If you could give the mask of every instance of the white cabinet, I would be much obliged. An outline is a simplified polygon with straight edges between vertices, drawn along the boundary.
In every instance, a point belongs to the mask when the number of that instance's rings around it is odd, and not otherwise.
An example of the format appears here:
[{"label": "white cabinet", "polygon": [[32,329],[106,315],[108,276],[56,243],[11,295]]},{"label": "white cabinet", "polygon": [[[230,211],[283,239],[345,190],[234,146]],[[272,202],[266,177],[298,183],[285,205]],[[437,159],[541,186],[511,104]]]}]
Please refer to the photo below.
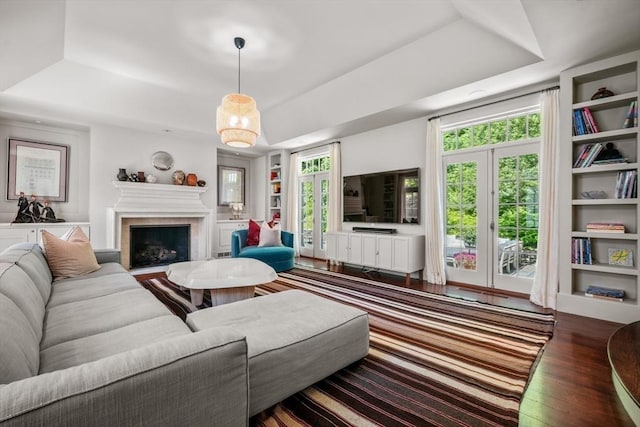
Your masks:
[{"label": "white cabinet", "polygon": [[231,256],[231,235],[234,230],[243,229],[248,229],[248,220],[225,220],[223,221],[217,221],[217,228],[218,230],[216,244],[216,258],[227,257]]},{"label": "white cabinet", "polygon": [[394,235],[352,232],[334,232],[326,234],[327,242],[327,258],[329,263],[333,261],[370,267],[397,272],[405,273],[407,283],[409,283],[411,273],[418,272],[419,278],[422,282],[422,274],[425,260],[424,249],[425,241],[423,235]]},{"label": "white cabinet", "polygon": [[24,242],[29,242],[42,244],[42,231],[45,230],[57,236],[61,236],[75,226],[79,226],[90,239],[90,227],[88,223],[66,223],[10,223],[0,224],[0,251],[5,249],[14,244]]}]

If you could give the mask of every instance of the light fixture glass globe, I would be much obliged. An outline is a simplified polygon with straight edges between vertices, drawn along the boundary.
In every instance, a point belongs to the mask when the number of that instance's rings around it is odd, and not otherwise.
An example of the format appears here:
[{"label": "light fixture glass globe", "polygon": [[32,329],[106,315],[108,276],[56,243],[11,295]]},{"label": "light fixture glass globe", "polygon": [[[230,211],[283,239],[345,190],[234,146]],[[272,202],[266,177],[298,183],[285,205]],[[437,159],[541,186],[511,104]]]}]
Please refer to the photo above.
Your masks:
[{"label": "light fixture glass globe", "polygon": [[257,137],[260,133],[260,114],[257,108],[255,100],[251,97],[247,95],[236,93],[232,93],[224,97],[221,104],[217,110],[217,121],[216,128],[221,137],[223,143],[229,146],[243,148],[255,146]]}]

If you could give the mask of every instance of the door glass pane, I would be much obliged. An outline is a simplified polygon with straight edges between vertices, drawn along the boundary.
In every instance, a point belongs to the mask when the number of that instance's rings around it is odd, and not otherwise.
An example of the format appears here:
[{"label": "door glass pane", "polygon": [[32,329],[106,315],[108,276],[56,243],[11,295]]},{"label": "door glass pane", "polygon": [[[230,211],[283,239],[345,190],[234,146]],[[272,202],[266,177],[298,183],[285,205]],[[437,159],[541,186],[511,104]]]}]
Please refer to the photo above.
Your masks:
[{"label": "door glass pane", "polygon": [[446,199],[447,203],[446,212],[447,235],[445,244],[446,262],[449,267],[463,269],[476,270],[477,211],[476,204],[477,197],[476,193],[477,183],[477,162],[464,162],[463,163],[451,164],[447,165]]},{"label": "door glass pane", "polygon": [[314,202],[313,187],[313,181],[303,181],[301,185],[301,247],[312,246],[313,244],[313,206]]},{"label": "door glass pane", "polygon": [[534,277],[537,258],[538,220],[538,154],[533,154],[505,157],[498,159],[498,233],[498,249],[497,270],[498,274],[522,277]]}]

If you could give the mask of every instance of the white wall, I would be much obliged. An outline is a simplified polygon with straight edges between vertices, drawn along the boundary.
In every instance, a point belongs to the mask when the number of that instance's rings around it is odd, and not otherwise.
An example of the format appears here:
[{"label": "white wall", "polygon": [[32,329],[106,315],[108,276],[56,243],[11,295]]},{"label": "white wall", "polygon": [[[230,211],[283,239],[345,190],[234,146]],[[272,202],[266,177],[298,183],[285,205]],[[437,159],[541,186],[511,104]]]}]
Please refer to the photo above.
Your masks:
[{"label": "white wall", "polygon": [[[413,234],[424,234],[424,213],[425,209],[424,194],[424,189],[427,184],[425,167],[426,161],[426,134],[427,118],[420,118],[358,134],[340,139],[341,145],[342,175],[345,176],[401,169],[420,168],[421,189],[420,194],[422,198],[421,205],[421,221],[420,225],[402,224],[376,224],[375,227],[394,228],[400,233]],[[343,229],[349,229],[353,226],[374,226],[366,223],[343,222]]]},{"label": "white wall", "polygon": [[[208,139],[197,140],[181,138],[170,134],[150,133],[119,127],[103,125],[91,126],[90,147],[90,194],[89,216],[91,224],[92,245],[97,248],[106,247],[106,217],[107,209],[114,206],[120,194],[113,184],[116,178],[119,168],[126,168],[129,173],[143,171],[147,174],[152,173],[158,177],[158,183],[170,184],[172,173],[179,169],[187,173],[193,173],[207,182],[208,191],[202,194],[203,203],[215,212],[217,196],[217,156],[216,143]],[[151,165],[151,155],[157,151],[165,151],[171,154],[175,160],[174,167],[168,171],[158,171]],[[210,241],[214,241],[213,236],[215,232],[215,224],[211,229]]]},{"label": "white wall", "polygon": [[3,194],[0,198],[0,222],[10,222],[14,220],[17,212],[17,200],[7,201],[8,138],[13,137],[42,142],[48,142],[69,145],[68,186],[68,202],[52,202],[51,205],[57,216],[70,222],[81,222],[88,221],[89,217],[88,212],[90,188],[89,157],[90,147],[88,131],[84,130],[69,129],[11,120],[0,120],[0,188]]},{"label": "white wall", "polygon": [[250,168],[252,172],[251,186],[252,190],[254,208],[253,211],[253,218],[258,219],[267,219],[267,195],[268,181],[267,156],[263,156],[258,158],[252,159]]}]

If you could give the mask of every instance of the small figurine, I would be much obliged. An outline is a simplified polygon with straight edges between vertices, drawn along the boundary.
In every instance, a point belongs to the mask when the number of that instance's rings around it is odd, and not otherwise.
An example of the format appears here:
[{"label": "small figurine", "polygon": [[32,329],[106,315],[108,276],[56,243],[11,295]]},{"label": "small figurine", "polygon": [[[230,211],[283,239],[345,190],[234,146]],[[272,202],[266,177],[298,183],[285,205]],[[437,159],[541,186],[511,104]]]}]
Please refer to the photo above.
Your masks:
[{"label": "small figurine", "polygon": [[43,206],[39,201],[38,203],[37,199],[36,195],[32,194],[30,197],[31,201],[29,202],[28,209],[28,214],[31,218],[31,222],[39,222],[41,215],[41,209]]},{"label": "small figurine", "polygon": [[28,211],[29,205],[28,200],[24,194],[24,192],[20,192],[18,202],[18,212],[13,222],[16,223],[20,223],[31,222],[31,218]]},{"label": "small figurine", "polygon": [[43,222],[65,222],[65,220],[56,218],[55,213],[51,207],[49,205],[49,201],[45,199],[43,202],[44,206],[41,216],[40,221]]}]

